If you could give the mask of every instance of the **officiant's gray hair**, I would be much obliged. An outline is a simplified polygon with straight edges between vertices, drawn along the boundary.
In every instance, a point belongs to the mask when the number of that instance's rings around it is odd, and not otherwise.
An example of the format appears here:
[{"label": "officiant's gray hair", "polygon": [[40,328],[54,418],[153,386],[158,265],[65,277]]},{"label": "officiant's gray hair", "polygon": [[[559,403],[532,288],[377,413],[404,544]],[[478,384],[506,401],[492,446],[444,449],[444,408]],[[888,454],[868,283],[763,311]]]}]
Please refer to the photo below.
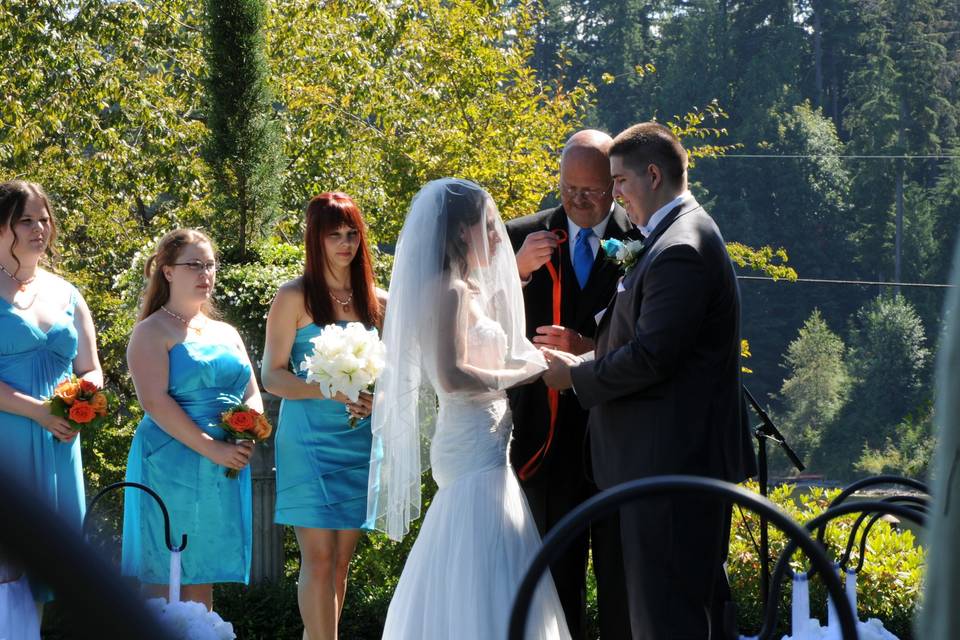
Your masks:
[{"label": "officiant's gray hair", "polygon": [[658,166],[666,179],[672,186],[681,186],[687,170],[688,162],[687,153],[679,139],[670,128],[655,122],[644,122],[632,126],[619,133],[614,139],[610,149],[610,155],[622,157],[625,165],[638,172],[645,171],[650,163]]}]

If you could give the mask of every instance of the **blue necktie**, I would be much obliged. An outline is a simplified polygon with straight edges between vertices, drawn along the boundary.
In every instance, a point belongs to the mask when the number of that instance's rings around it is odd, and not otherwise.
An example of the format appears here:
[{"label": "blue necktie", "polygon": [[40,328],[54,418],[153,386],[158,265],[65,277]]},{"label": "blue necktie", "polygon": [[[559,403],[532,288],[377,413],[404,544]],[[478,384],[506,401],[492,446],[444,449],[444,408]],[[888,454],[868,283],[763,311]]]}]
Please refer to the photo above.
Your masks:
[{"label": "blue necktie", "polygon": [[575,245],[573,259],[574,269],[580,288],[584,289],[590,274],[594,260],[594,256],[589,241],[590,237],[594,235],[592,228],[584,228],[578,232]]}]

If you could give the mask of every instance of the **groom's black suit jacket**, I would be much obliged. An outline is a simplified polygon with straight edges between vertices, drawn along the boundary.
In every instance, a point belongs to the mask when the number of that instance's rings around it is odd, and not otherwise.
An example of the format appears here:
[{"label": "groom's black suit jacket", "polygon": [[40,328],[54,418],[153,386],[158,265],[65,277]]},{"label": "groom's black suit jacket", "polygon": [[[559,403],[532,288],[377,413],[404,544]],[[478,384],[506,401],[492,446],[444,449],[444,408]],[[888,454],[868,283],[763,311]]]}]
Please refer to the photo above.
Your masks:
[{"label": "groom's black suit jacket", "polygon": [[[740,381],[740,299],[735,273],[717,226],[692,196],[668,213],[649,237],[638,263],[626,276],[599,323],[595,359],[571,369],[574,389],[582,406],[590,408],[589,430],[595,480],[601,490],[632,479],[667,474],[689,474],[740,482],[755,473],[755,462]],[[729,607],[729,589],[722,567],[728,549],[730,510],[710,497],[670,495],[633,502],[620,510],[621,542],[633,640],[712,637],[710,625],[719,631]]]},{"label": "groom's black suit jacket", "polygon": [[[616,289],[616,283],[621,274],[618,265],[605,258],[602,248],[598,253],[588,280],[583,290],[579,287],[570,256],[576,238],[569,238],[550,259],[560,272],[562,286],[561,325],[592,339],[596,331],[594,316],[605,307]],[[571,394],[561,394],[554,437],[540,470],[524,484],[548,485],[557,490],[584,482],[584,465],[589,463],[585,455],[585,432],[588,414]],[[546,386],[540,381],[512,389],[509,393],[514,425],[514,438],[511,447],[511,461],[517,471],[545,444],[550,421]],[[532,340],[538,326],[552,325],[553,282],[547,269],[544,265],[533,273],[523,292],[525,304],[527,336]],[[546,230],[568,230],[568,222],[564,207],[560,206],[510,221],[506,225],[514,251],[518,251],[529,233]],[[640,238],[621,206],[615,205],[605,231],[605,238]]]},{"label": "groom's black suit jacket", "polygon": [[590,436],[596,482],[602,489],[631,479],[662,474],[695,474],[738,483],[757,472],[741,389],[740,354],[740,299],[735,272],[716,224],[692,197],[669,213],[655,228],[637,265],[628,273],[600,322],[595,359],[572,369],[573,384],[580,403],[590,410]]}]

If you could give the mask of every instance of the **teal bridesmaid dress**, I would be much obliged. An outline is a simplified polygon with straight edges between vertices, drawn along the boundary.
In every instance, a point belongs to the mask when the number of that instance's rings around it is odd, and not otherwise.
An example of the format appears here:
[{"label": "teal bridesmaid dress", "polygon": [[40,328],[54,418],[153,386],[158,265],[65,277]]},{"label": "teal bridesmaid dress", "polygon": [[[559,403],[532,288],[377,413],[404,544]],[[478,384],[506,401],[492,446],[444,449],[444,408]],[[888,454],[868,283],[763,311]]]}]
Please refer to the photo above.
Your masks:
[{"label": "teal bridesmaid dress", "polygon": [[[226,467],[217,465],[167,434],[149,415],[145,415],[136,430],[128,457],[126,480],[146,485],[158,493],[168,509],[173,543],[179,545],[182,534],[187,534],[187,545],[181,556],[182,584],[200,584],[224,582],[248,582],[252,548],[252,512],[250,468],[246,466],[237,478],[226,478]],[[241,402],[250,376],[250,368],[244,355],[234,346],[193,339],[175,345],[169,352],[169,394],[201,429],[215,439],[224,440],[227,434],[219,426],[221,413]],[[122,573],[138,577],[144,583],[167,584],[169,579],[170,555],[166,545],[162,513],[152,498],[137,489],[126,489],[125,493],[122,550]]]},{"label": "teal bridesmaid dress", "polygon": [[[327,399],[284,400],[281,405],[275,442],[277,496],[275,518],[276,523],[302,527],[328,529],[362,529],[366,518],[367,490],[371,449],[371,430],[369,417],[359,421],[352,429],[348,423],[349,418],[344,403]],[[290,360],[291,370],[303,379],[307,373],[300,371],[300,365],[313,346],[310,340],[320,334],[322,327],[311,324],[297,330]]]},{"label": "teal bridesmaid dress", "polygon": [[[82,475],[80,436],[69,443],[58,442],[51,433],[29,418],[0,411],[0,465],[20,483],[23,489],[34,493],[70,525],[79,530],[85,510],[85,499]],[[0,380],[18,391],[39,399],[45,399],[51,396],[56,386],[73,373],[73,361],[77,354],[78,336],[74,324],[74,310],[80,294],[73,288],[70,300],[61,317],[45,331],[21,316],[11,304],[0,297]],[[37,601],[50,601],[53,593],[35,583],[31,584]]]}]

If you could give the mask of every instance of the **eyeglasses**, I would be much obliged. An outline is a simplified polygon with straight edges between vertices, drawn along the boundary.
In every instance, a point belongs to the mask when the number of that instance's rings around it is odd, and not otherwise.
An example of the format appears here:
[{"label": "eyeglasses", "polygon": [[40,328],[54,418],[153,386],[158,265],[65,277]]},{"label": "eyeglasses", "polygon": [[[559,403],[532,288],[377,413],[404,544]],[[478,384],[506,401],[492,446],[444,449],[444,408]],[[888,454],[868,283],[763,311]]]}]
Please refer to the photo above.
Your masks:
[{"label": "eyeglasses", "polygon": [[215,273],[217,269],[217,263],[213,261],[208,262],[192,261],[180,262],[172,263],[172,265],[179,266],[186,266],[191,272],[199,274],[199,273],[208,271]]},{"label": "eyeglasses", "polygon": [[611,191],[613,185],[612,180],[606,189],[586,188],[580,188],[570,187],[561,183],[560,186],[561,195],[567,198],[574,199],[580,196],[586,199],[594,201],[601,199]]}]

